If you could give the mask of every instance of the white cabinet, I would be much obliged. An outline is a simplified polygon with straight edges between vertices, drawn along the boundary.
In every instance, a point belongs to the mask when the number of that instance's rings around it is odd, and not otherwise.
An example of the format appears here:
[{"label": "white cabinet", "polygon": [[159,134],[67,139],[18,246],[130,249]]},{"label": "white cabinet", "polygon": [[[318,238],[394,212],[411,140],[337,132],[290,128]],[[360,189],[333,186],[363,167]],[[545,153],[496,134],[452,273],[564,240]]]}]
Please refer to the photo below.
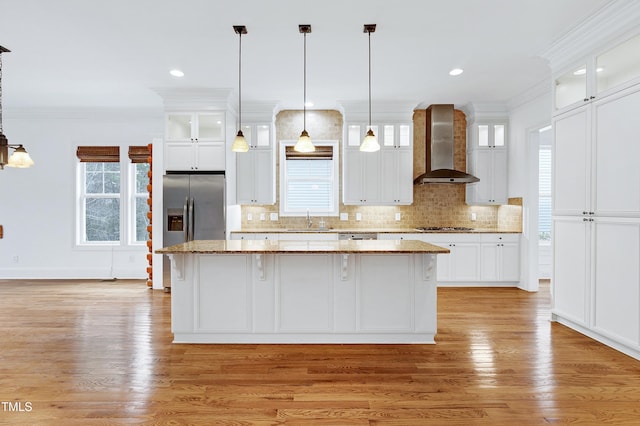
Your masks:
[{"label": "white cabinet", "polygon": [[251,233],[231,232],[231,239],[234,240],[275,240],[277,241],[279,237],[279,233]]},{"label": "white cabinet", "polygon": [[640,108],[640,84],[554,117],[554,156],[554,215],[572,215],[630,217],[640,217],[640,170],[637,166],[637,160],[640,156],[640,144],[631,143],[640,133],[640,122],[635,116]]},{"label": "white cabinet", "polygon": [[380,169],[380,152],[369,153],[360,151],[356,149],[345,149],[343,160],[343,203],[346,205],[375,205],[379,204],[379,199],[378,195],[379,191]]},{"label": "white cabinet", "polygon": [[447,255],[441,255],[437,257],[437,278],[438,282],[479,282],[481,278],[480,267],[480,234],[424,234],[424,241],[449,249],[450,253]]},{"label": "white cabinet", "polygon": [[588,326],[588,316],[590,302],[591,278],[590,268],[591,262],[591,227],[589,221],[578,217],[562,217],[554,219],[553,228],[553,245],[554,257],[552,287],[553,313],[561,316],[583,326]]},{"label": "white cabinet", "polygon": [[507,184],[508,180],[507,171],[508,164],[507,147],[507,122],[502,120],[474,122],[469,129],[469,139],[467,149],[467,169],[469,173],[479,178],[479,182],[466,185],[466,204],[487,205],[507,204],[508,192]]},{"label": "white cabinet", "polygon": [[168,113],[166,118],[164,162],[165,170],[186,171],[190,170],[207,171],[218,171],[225,170],[225,112],[209,112],[203,113],[190,112],[188,113]]},{"label": "white cabinet", "polygon": [[554,113],[560,113],[578,107],[601,97],[609,95],[632,85],[640,82],[640,61],[637,60],[640,49],[640,35],[637,35],[597,55],[591,55],[556,73],[553,86],[554,98]]},{"label": "white cabinet", "polygon": [[519,234],[481,234],[481,281],[519,281],[520,269],[520,255]]},{"label": "white cabinet", "polygon": [[248,152],[236,153],[236,198],[238,204],[275,204],[275,158],[271,134],[271,126],[267,124],[254,124],[241,127],[250,148]]},{"label": "white cabinet", "polygon": [[599,97],[577,107],[570,108],[554,117],[554,164],[553,291],[553,311],[554,319],[640,359],[640,272],[640,170],[637,165],[640,154],[640,144],[636,143],[640,129],[637,113],[640,109],[640,83]]},{"label": "white cabinet", "polygon": [[640,222],[636,220],[615,220],[599,219],[595,222],[594,249],[594,266],[593,295],[593,329],[604,335],[640,350]]},{"label": "white cabinet", "polygon": [[343,164],[343,204],[348,205],[410,205],[413,201],[413,158],[411,126],[407,124],[386,124],[382,126],[371,126],[378,139],[381,146],[380,151],[372,153],[362,152],[358,148],[369,126],[357,124],[349,124],[345,137]]}]

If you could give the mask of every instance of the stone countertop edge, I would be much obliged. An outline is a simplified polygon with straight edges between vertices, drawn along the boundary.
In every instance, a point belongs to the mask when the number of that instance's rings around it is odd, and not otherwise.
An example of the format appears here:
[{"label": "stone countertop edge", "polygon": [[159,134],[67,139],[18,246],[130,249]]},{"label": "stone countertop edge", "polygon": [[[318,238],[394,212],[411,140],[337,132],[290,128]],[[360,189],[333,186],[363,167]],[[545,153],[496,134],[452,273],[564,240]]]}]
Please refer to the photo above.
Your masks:
[{"label": "stone countertop edge", "polygon": [[233,233],[294,233],[298,234],[303,233],[320,234],[343,233],[400,233],[423,234],[435,233],[439,234],[446,233],[470,234],[479,233],[491,233],[520,234],[523,232],[514,230],[491,228],[477,228],[470,230],[435,230],[421,231],[414,228],[387,229],[369,228],[358,228],[354,229],[342,228],[333,228],[325,230],[309,229],[311,230],[295,230],[279,228],[255,228],[257,229],[235,230],[229,232]]},{"label": "stone countertop edge", "polygon": [[435,245],[419,241],[397,240],[358,240],[328,241],[285,241],[263,240],[197,240],[155,250],[155,254],[293,254],[297,253],[314,254],[422,254],[447,254],[451,250]]}]

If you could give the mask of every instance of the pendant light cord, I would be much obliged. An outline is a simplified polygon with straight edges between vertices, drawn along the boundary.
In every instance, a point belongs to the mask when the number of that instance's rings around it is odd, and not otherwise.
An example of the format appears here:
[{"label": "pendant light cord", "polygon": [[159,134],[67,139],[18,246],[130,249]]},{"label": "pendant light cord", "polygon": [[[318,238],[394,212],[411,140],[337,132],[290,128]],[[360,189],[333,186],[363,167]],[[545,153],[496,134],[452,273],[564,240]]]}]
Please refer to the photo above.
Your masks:
[{"label": "pendant light cord", "polygon": [[303,62],[304,60],[303,69],[303,130],[306,130],[306,61],[307,63],[306,54],[306,40],[307,32],[303,33],[304,37],[304,47]]},{"label": "pendant light cord", "polygon": [[238,88],[238,130],[241,131],[242,129],[241,123],[242,111],[241,103],[242,83],[241,75],[242,57],[242,30],[239,33],[239,57],[238,64],[239,62],[238,73],[238,81],[239,79]]},{"label": "pendant light cord", "polygon": [[369,69],[368,77],[369,83],[369,115],[369,129],[371,129],[371,75],[371,31],[368,31],[368,51],[369,61],[368,65]]}]

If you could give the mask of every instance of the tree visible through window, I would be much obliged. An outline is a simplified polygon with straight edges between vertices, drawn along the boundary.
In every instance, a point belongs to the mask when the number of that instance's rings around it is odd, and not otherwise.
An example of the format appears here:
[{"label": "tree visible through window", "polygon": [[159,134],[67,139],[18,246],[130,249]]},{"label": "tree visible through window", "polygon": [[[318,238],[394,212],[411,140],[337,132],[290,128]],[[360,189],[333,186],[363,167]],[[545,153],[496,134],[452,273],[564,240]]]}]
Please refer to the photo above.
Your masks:
[{"label": "tree visible through window", "polygon": [[82,164],[84,170],[83,201],[85,222],[84,226],[85,242],[116,242],[120,240],[120,194],[121,176],[119,163],[99,163],[89,162]]},{"label": "tree visible through window", "polygon": [[148,191],[147,187],[149,183],[148,173],[150,169],[150,165],[147,163],[135,163],[133,166],[135,171],[133,196],[135,209],[135,241],[140,242],[146,241],[148,237],[147,227],[149,223],[147,215],[149,208],[147,201],[148,199]]}]

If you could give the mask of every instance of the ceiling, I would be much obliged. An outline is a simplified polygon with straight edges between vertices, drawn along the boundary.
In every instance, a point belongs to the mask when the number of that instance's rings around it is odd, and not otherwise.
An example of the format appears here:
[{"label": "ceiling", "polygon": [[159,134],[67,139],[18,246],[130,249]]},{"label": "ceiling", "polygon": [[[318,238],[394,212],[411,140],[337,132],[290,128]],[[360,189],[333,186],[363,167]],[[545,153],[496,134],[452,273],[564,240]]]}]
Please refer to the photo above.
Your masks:
[{"label": "ceiling", "polygon": [[[376,23],[377,31],[371,35],[373,108],[380,104],[483,103],[502,103],[550,78],[550,69],[539,53],[611,0],[397,0],[271,0],[107,0],[0,0],[0,44],[13,52],[3,54],[3,102],[5,110],[28,108],[162,108],[162,100],[155,89],[225,88],[238,89],[238,37],[231,26],[246,25],[249,33],[242,37],[242,74],[243,102],[276,102],[280,109],[302,109],[303,90],[303,35],[298,32],[298,24],[310,24],[313,32],[307,36],[307,97],[319,110],[368,100],[368,41],[362,25]],[[464,68],[464,74],[454,78],[447,74],[454,67]],[[168,74],[175,67],[186,74],[180,79]]]}]

